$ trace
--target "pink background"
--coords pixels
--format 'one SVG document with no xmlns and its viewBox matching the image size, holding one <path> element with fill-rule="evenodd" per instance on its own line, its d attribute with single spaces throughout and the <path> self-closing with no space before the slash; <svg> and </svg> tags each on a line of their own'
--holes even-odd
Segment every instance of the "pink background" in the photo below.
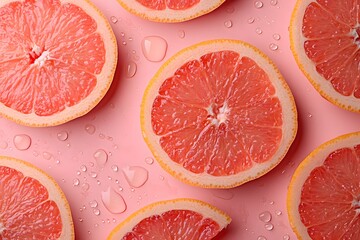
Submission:
<svg viewBox="0 0 360 240">
<path fill-rule="evenodd" d="M 30 162 L 43 169 L 57 180 L 65 193 L 71 205 L 76 231 L 76 239 L 104 239 L 115 226 L 137 209 L 155 201 L 183 197 L 202 199 L 229 213 L 233 221 L 227 230 L 221 235 L 220 239 L 231 240 L 245 239 L 250 240 L 263 236 L 269 239 L 282 239 L 287 235 L 292 239 L 297 239 L 289 226 L 286 210 L 286 190 L 292 174 L 298 164 L 315 148 L 320 144 L 339 135 L 360 130 L 360 115 L 342 110 L 323 99 L 313 88 L 298 68 L 290 51 L 288 32 L 289 20 L 296 0 L 279 0 L 274 7 L 269 0 L 262 0 L 264 7 L 256 9 L 253 0 L 229 0 L 215 11 L 205 16 L 184 23 L 168 24 L 149 22 L 127 13 L 115 0 L 92 0 L 110 20 L 113 15 L 119 21 L 111 24 L 117 37 L 119 48 L 119 64 L 113 84 L 105 98 L 95 109 L 85 116 L 60 126 L 36 129 L 18 125 L 0 117 L 0 154 L 20 158 Z M 147 83 L 163 62 L 149 62 L 141 53 L 141 41 L 144 37 L 153 35 L 160 36 L 168 41 L 168 50 L 164 60 L 185 47 L 204 40 L 222 38 L 241 39 L 256 46 L 267 54 L 278 65 L 294 94 L 299 114 L 299 129 L 297 137 L 287 156 L 277 168 L 259 179 L 230 190 L 216 190 L 195 188 L 184 184 L 175 179 L 162 170 L 156 162 L 150 165 L 144 162 L 151 154 L 144 142 L 141 134 L 139 116 L 142 95 Z M 127 205 L 126 211 L 120 214 L 111 214 L 102 204 L 101 193 L 110 186 L 119 191 Z M 121 170 L 129 166 L 141 166 L 149 171 L 149 179 L 141 188 L 133 188 L 127 183 Z M 14 146 L 13 139 L 16 134 L 28 134 L 33 141 L 29 149 L 21 151 Z M 93 155 L 97 149 L 104 149 L 108 154 L 109 158 L 103 170 L 97 166 Z M 258 215 L 264 211 L 269 211 L 272 215 L 273 230 L 268 231 Z M 133 78 L 126 77 L 126 66 L 131 60 L 137 64 L 137 72 Z M 98 203 L 99 215 L 95 215 L 89 203 L 95 199 Z M 94 134 L 87 133 L 85 129 L 87 124 L 95 125 L 96 129 Z M 64 131 L 68 132 L 68 138 L 64 141 L 59 140 L 57 135 Z M 278 49 L 274 51 L 269 48 L 270 43 L 278 44 Z M 90 188 L 85 192 L 80 186 L 88 182 Z M 232 20 L 232 27 L 228 28 L 224 24 L 228 20 Z M 80 179 L 79 186 L 73 186 L 73 179 Z M 82 164 L 88 168 L 86 172 L 79 171 Z M 113 165 L 118 165 L 119 172 L 111 170 Z M 273 34 L 280 34 L 280 40 L 274 39 Z M 185 32 L 185 38 L 178 37 L 181 31 Z M 257 33 L 256 28 L 263 30 L 261 34 Z M 252 23 L 247 22 L 251 18 L 256 20 Z M 92 172 L 97 174 L 96 178 L 92 177 Z"/>
</svg>

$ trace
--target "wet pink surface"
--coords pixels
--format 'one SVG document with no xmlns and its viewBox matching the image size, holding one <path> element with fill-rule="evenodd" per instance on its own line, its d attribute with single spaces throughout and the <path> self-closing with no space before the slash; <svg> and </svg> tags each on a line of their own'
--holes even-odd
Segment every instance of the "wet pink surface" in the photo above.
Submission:
<svg viewBox="0 0 360 240">
<path fill-rule="evenodd" d="M 256 240 L 260 235 L 269 239 L 297 239 L 289 226 L 286 210 L 286 190 L 292 174 L 299 163 L 315 148 L 322 143 L 339 135 L 360 130 L 360 115 L 343 110 L 326 101 L 318 94 L 299 70 L 290 51 L 288 33 L 288 26 L 295 0 L 278 0 L 276 5 L 271 5 L 277 1 L 263 0 L 262 8 L 256 8 L 253 0 L 229 0 L 222 6 L 210 14 L 184 23 L 168 24 L 149 22 L 127 13 L 115 0 L 92 0 L 108 18 L 117 38 L 119 46 L 119 63 L 113 85 L 103 101 L 92 111 L 83 117 L 57 127 L 35 129 L 18 125 L 0 117 L 0 154 L 20 158 L 30 162 L 43 169 L 55 178 L 64 191 L 71 205 L 76 230 L 76 239 L 82 240 L 105 239 L 114 227 L 137 209 L 155 201 L 183 197 L 189 197 L 204 200 L 229 213 L 234 221 L 219 239 L 225 240 L 252 239 Z M 269 55 L 278 66 L 293 92 L 297 104 L 299 116 L 299 129 L 297 137 L 288 154 L 279 166 L 263 177 L 233 189 L 227 190 L 202 189 L 186 185 L 167 174 L 156 162 L 149 164 L 150 152 L 144 142 L 141 134 L 139 116 L 141 99 L 147 83 L 163 62 L 173 54 L 185 47 L 198 42 L 217 38 L 241 39 L 254 45 Z M 144 37 L 156 35 L 164 38 L 169 44 L 164 60 L 159 62 L 150 62 L 142 55 L 141 44 Z M 148 170 L 148 180 L 142 185 L 138 182 L 132 187 L 123 175 L 135 166 Z M 126 204 L 126 211 L 123 205 L 107 208 L 101 199 L 105 192 L 109 192 L 109 187 L 117 192 L 116 199 L 123 199 Z M 25 134 L 31 137 L 31 147 L 22 146 L 20 151 L 14 144 L 14 137 L 20 134 Z M 130 78 L 126 72 L 127 65 L 132 62 L 137 64 L 137 72 Z M 265 210 L 272 215 L 270 222 L 274 229 L 267 228 L 266 218 L 260 216 Z M 97 150 L 104 150 L 108 157 L 107 162 L 103 157 Z M 113 214 L 107 209 L 116 209 L 119 213 Z M 98 164 L 94 156 L 95 152 L 100 159 Z"/>
</svg>

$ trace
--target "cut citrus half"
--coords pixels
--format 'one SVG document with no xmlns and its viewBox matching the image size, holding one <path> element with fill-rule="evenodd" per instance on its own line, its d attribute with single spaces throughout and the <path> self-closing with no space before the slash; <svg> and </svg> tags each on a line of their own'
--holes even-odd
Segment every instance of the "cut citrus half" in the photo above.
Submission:
<svg viewBox="0 0 360 240">
<path fill-rule="evenodd" d="M 297 131 L 297 115 L 296 108 L 292 94 L 286 82 L 270 59 L 253 46 L 238 40 L 223 40 L 206 41 L 189 47 L 181 51 L 172 57 L 160 68 L 148 85 L 144 94 L 141 109 L 141 124 L 144 138 L 153 154 L 163 168 L 171 174 L 187 183 L 198 186 L 212 188 L 230 188 L 259 177 L 272 169 L 283 159 L 294 139 Z"/>
<path fill-rule="evenodd" d="M 300 68 L 316 89 L 322 96 L 334 104 L 338 106 L 351 111 L 360 112 L 360 19 L 359 0 L 348 0 L 344 1 L 334 0 L 298 0 L 292 15 L 290 26 L 290 31 L 291 49 Z"/>
<path fill-rule="evenodd" d="M 214 10 L 226 1 L 224 0 L 162 0 L 118 0 L 122 7 L 131 13 L 138 16 L 148 20 L 159 22 L 182 22 L 199 17 L 208 13 Z"/>
<path fill-rule="evenodd" d="M 176 199 L 170 200 L 162 201 L 151 204 L 139 210 L 131 215 L 124 221 L 114 228 L 107 239 L 110 240 L 120 239 L 124 240 L 145 239 L 179 239 L 208 240 L 212 239 L 231 222 L 231 218 L 225 213 L 210 204 L 194 199 Z"/>
<path fill-rule="evenodd" d="M 52 239 L 61 239 L 66 240 L 75 239 L 74 234 L 74 229 L 70 207 L 62 191 L 56 182 L 43 171 L 24 161 L 4 156 L 0 156 L 0 194 L 1 198 L 0 203 L 0 239 L 22 240 L 27 239 L 35 239 L 39 240 Z"/>
<path fill-rule="evenodd" d="M 289 185 L 287 203 L 288 213 L 291 225 L 299 239 L 321 239 L 332 240 L 347 239 L 351 240 L 360 239 L 360 132 L 340 136 L 325 143 L 314 150 L 297 168 Z"/>
<path fill-rule="evenodd" d="M 0 114 L 18 123 L 35 127 L 58 125 L 79 117 L 90 111 L 104 96 L 111 84 L 117 63 L 117 46 L 115 37 L 109 24 L 102 13 L 91 3 L 87 0 L 27 0 L 23 1 L 9 0 L 1 0 L 0 6 Z"/>
</svg>

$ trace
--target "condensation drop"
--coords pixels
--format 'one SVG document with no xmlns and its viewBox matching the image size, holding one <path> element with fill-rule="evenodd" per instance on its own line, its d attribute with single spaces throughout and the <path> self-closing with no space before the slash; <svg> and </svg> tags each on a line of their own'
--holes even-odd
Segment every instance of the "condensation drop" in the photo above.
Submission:
<svg viewBox="0 0 360 240">
<path fill-rule="evenodd" d="M 111 22 L 114 23 L 114 24 L 118 22 L 118 20 L 115 16 L 111 16 L 110 19 Z"/>
<path fill-rule="evenodd" d="M 98 176 L 96 172 L 91 172 L 90 175 L 92 178 L 97 178 L 97 176 Z"/>
<path fill-rule="evenodd" d="M 85 127 L 85 131 L 89 134 L 91 135 L 95 133 L 96 129 L 96 127 L 94 125 L 90 124 L 86 124 Z"/>
<path fill-rule="evenodd" d="M 270 3 L 272 6 L 276 6 L 278 2 L 278 0 L 271 0 Z"/>
<path fill-rule="evenodd" d="M 278 40 L 282 39 L 281 38 L 280 34 L 275 33 L 274 35 L 273 33 L 273 39 L 278 41 Z"/>
<path fill-rule="evenodd" d="M 2 149 L 6 149 L 8 147 L 8 143 L 5 141 L 1 141 L 0 144 L 0 148 Z"/>
<path fill-rule="evenodd" d="M 258 236 L 257 240 L 267 240 L 267 238 L 263 236 Z"/>
<path fill-rule="evenodd" d="M 308 118 L 312 118 L 312 114 L 310 113 L 308 113 Z"/>
<path fill-rule="evenodd" d="M 126 71 L 126 75 L 129 79 L 130 78 L 134 77 L 137 71 L 137 64 L 135 62 L 131 61 L 127 64 Z"/>
<path fill-rule="evenodd" d="M 273 43 L 272 42 L 269 46 L 269 49 L 273 51 L 276 51 L 278 49 L 278 45 L 277 45 Z"/>
<path fill-rule="evenodd" d="M 228 7 L 226 10 L 227 13 L 233 13 L 235 10 L 235 8 L 233 7 Z"/>
<path fill-rule="evenodd" d="M 178 37 L 182 39 L 185 38 L 185 34 L 186 36 L 185 31 L 181 30 L 179 31 L 178 32 Z"/>
<path fill-rule="evenodd" d="M 254 4 L 255 8 L 257 8 L 258 9 L 263 7 L 263 2 L 261 1 L 255 1 Z"/>
<path fill-rule="evenodd" d="M 47 160 L 49 160 L 54 156 L 50 153 L 45 151 L 45 152 L 42 153 L 43 158 Z"/>
<path fill-rule="evenodd" d="M 271 221 L 272 217 L 271 213 L 269 211 L 265 211 L 259 214 L 259 218 L 261 221 L 266 223 Z"/>
<path fill-rule="evenodd" d="M 269 231 L 273 230 L 274 226 L 272 223 L 266 223 L 265 225 L 265 229 Z"/>
<path fill-rule="evenodd" d="M 227 28 L 231 28 L 233 26 L 233 22 L 230 20 L 228 20 L 224 22 L 224 26 Z"/>
<path fill-rule="evenodd" d="M 275 214 L 278 216 L 282 215 L 282 211 L 278 210 L 277 211 L 276 209 Z"/>
<path fill-rule="evenodd" d="M 80 221 L 78 222 L 83 222 L 83 219 L 81 218 L 77 219 Z"/>
<path fill-rule="evenodd" d="M 86 172 L 87 171 L 87 167 L 85 165 L 81 165 L 80 168 L 80 169 L 82 172 Z"/>
<path fill-rule="evenodd" d="M 98 206 L 98 202 L 95 200 L 89 202 L 89 206 L 92 208 L 96 208 Z"/>
<path fill-rule="evenodd" d="M 68 133 L 65 131 L 61 131 L 63 132 L 59 132 L 57 135 L 58 140 L 63 141 L 67 140 L 68 138 Z"/>
<path fill-rule="evenodd" d="M 228 200 L 232 199 L 234 197 L 234 193 L 232 191 L 226 190 L 215 190 L 213 193 L 214 196 L 221 199 Z"/>
<path fill-rule="evenodd" d="M 163 60 L 166 54 L 167 50 L 167 44 L 166 40 L 161 37 L 157 36 L 148 36 L 143 39 L 141 44 L 142 48 L 143 55 L 144 55 L 146 59 L 152 62 L 158 62 Z"/>
<path fill-rule="evenodd" d="M 154 163 L 154 159 L 150 157 L 146 157 L 148 158 L 145 158 L 145 162 L 150 165 L 152 165 Z"/>
<path fill-rule="evenodd" d="M 287 234 L 286 233 L 283 237 L 283 240 L 290 240 L 290 236 Z"/>
<path fill-rule="evenodd" d="M 104 167 L 108 159 L 108 155 L 105 150 L 101 149 L 98 149 L 94 154 L 94 156 L 93 154 L 95 160 L 96 160 L 97 165 L 100 167 Z"/>
<path fill-rule="evenodd" d="M 80 180 L 76 178 L 74 179 L 73 180 L 73 186 L 78 186 L 80 184 Z"/>
<path fill-rule="evenodd" d="M 88 183 L 84 183 L 81 185 L 81 189 L 83 192 L 87 192 L 89 190 L 90 186 Z"/>
<path fill-rule="evenodd" d="M 101 195 L 102 201 L 104 205 L 110 212 L 115 214 L 122 213 L 126 210 L 127 207 L 125 202 L 122 196 L 117 192 L 113 189 L 109 187 L 107 190 L 102 192 Z"/>
<path fill-rule="evenodd" d="M 96 208 L 94 210 L 93 208 L 93 213 L 97 216 L 101 215 L 100 214 L 100 210 Z"/>
<path fill-rule="evenodd" d="M 255 22 L 255 18 L 254 17 L 250 17 L 250 19 L 249 17 L 247 21 L 249 25 L 250 24 L 251 24 Z"/>
<path fill-rule="evenodd" d="M 15 148 L 22 151 L 29 149 L 31 145 L 31 140 L 30 136 L 29 136 L 25 134 L 14 135 L 13 141 Z"/>
<path fill-rule="evenodd" d="M 144 185 L 148 178 L 148 172 L 145 168 L 138 166 L 128 166 L 130 167 L 123 168 L 123 172 L 127 181 L 128 182 L 130 186 L 137 188 L 142 186 L 143 185 Z"/>
<path fill-rule="evenodd" d="M 256 28 L 255 31 L 258 35 L 262 34 L 263 32 L 261 28 Z"/>
<path fill-rule="evenodd" d="M 111 168 L 114 172 L 118 172 L 118 168 L 119 169 L 117 165 L 112 165 Z"/>
</svg>

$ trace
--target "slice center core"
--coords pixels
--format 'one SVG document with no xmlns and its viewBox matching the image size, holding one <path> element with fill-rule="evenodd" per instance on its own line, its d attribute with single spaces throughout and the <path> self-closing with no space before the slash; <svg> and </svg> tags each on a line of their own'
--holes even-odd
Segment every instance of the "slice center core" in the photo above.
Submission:
<svg viewBox="0 0 360 240">
<path fill-rule="evenodd" d="M 40 66 L 38 67 L 42 67 L 44 65 L 45 61 L 49 59 L 50 52 L 45 50 L 44 50 L 35 44 L 32 48 L 29 53 L 30 64 L 34 64 Z"/>
<path fill-rule="evenodd" d="M 217 104 L 213 103 L 207 108 L 208 114 L 208 118 L 207 118 L 210 122 L 212 124 L 216 126 L 218 126 L 221 124 L 226 122 L 228 118 L 228 115 L 230 111 L 230 110 L 225 102 L 223 105 L 218 106 Z"/>
</svg>

